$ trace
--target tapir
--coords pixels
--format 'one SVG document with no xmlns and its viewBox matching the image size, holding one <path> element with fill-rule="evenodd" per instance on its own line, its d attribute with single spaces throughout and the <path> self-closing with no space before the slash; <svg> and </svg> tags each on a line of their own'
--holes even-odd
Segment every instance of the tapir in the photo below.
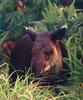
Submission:
<svg viewBox="0 0 83 100">
<path fill-rule="evenodd" d="M 33 69 L 32 70 L 31 72 L 33 76 L 44 80 L 40 81 L 40 82 L 44 83 L 45 82 L 50 85 L 53 84 L 65 84 L 63 83 L 67 82 L 68 75 L 66 74 L 70 71 L 68 71 L 68 67 L 65 65 L 63 61 L 64 57 L 67 57 L 67 51 L 61 41 L 65 35 L 66 31 L 66 29 L 67 28 L 63 27 L 52 33 L 50 32 L 34 32 L 30 30 L 27 30 L 26 34 L 22 36 L 16 44 L 11 53 L 9 62 L 10 62 L 9 72 L 10 78 L 10 83 L 15 83 L 17 76 L 22 77 L 26 74 L 29 68 Z"/>
</svg>

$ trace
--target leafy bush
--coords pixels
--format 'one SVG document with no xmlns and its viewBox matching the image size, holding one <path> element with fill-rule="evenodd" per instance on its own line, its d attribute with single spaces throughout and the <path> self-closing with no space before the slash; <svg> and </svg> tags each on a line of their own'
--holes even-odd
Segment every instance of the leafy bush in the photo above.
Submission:
<svg viewBox="0 0 83 100">
<path fill-rule="evenodd" d="M 50 100 L 49 97 L 50 96 L 51 96 L 51 100 L 82 100 L 83 96 L 82 97 L 83 89 L 83 85 L 80 86 L 80 82 L 82 85 L 83 81 L 83 37 L 83 13 L 78 13 L 78 8 L 77 10 L 74 6 L 74 1 L 70 6 L 66 7 L 68 6 L 62 7 L 64 6 L 58 6 L 54 3 L 46 0 L 36 0 L 38 1 L 36 5 L 35 2 L 36 4 L 35 0 L 31 0 L 31 4 L 29 5 L 24 5 L 26 6 L 23 12 L 21 12 L 14 10 L 14 8 L 16 5 L 15 0 L 13 2 L 10 0 L 4 0 L 0 5 L 0 59 L 0 63 L 5 62 L 2 52 L 1 48 L 2 49 L 1 45 L 4 41 L 5 40 L 13 38 L 16 39 L 23 34 L 23 27 L 26 26 L 31 26 L 33 27 L 35 31 L 47 31 L 51 32 L 55 31 L 63 26 L 63 25 L 67 27 L 67 31 L 66 35 L 62 41 L 66 48 L 68 52 L 68 58 L 64 58 L 64 62 L 66 63 L 70 70 L 70 74 L 69 83 L 71 84 L 67 84 L 64 86 L 56 86 L 52 88 L 51 89 L 54 93 L 53 95 L 50 91 L 50 87 L 51 86 L 45 87 L 37 87 L 38 82 L 34 84 L 32 81 L 29 85 L 27 81 L 29 77 L 30 76 L 26 76 L 25 79 L 20 81 L 20 79 L 18 78 L 13 88 L 10 88 L 9 80 L 9 76 L 7 75 L 8 69 L 8 67 L 5 71 L 3 66 L 8 66 L 8 64 L 6 63 L 1 65 L 0 68 L 1 73 L 0 78 L 0 94 L 1 100 L 6 100 L 4 99 L 11 100 L 28 100 L 26 99 L 35 100 L 42 100 L 42 99 L 46 100 Z M 57 87 L 59 91 L 57 94 Z M 42 16 L 42 18 L 39 17 Z M 39 7 L 39 11 L 38 9 Z"/>
</svg>

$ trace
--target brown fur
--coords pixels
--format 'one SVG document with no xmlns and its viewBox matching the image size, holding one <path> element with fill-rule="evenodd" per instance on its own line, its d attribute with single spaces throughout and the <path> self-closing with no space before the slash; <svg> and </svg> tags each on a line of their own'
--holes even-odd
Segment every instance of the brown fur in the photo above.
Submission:
<svg viewBox="0 0 83 100">
<path fill-rule="evenodd" d="M 63 66 L 63 61 L 62 63 L 63 58 L 61 53 L 61 49 L 60 46 L 59 41 L 55 41 L 57 42 L 53 43 L 48 33 L 44 34 L 46 33 L 42 34 L 44 33 L 40 33 L 36 38 L 35 42 L 32 49 L 32 61 L 33 65 L 31 65 L 36 67 L 34 67 L 36 71 L 36 74 L 41 74 L 39 73 L 43 74 L 50 71 L 51 68 L 54 67 L 56 71 L 57 74 L 60 72 Z"/>
<path fill-rule="evenodd" d="M 63 76 L 64 73 L 66 73 L 62 70 L 64 69 L 63 62 L 63 56 L 64 52 L 63 51 L 65 50 L 59 39 L 61 39 L 63 37 L 65 30 L 66 29 L 62 29 L 56 33 L 55 34 L 54 32 L 52 36 L 51 33 L 47 32 L 35 32 L 37 33 L 31 32 L 31 33 L 29 32 L 25 35 L 18 41 L 11 54 L 10 59 L 10 64 L 14 66 L 10 66 L 9 76 L 13 71 L 16 71 L 16 73 L 14 73 L 11 77 L 13 81 L 11 82 L 15 82 L 17 75 L 17 73 L 20 77 L 25 75 L 27 70 L 32 66 L 32 72 L 35 77 L 45 77 L 45 80 L 47 80 L 49 84 L 50 83 L 54 84 L 56 83 L 56 79 L 60 79 L 58 78 L 64 79 Z M 59 34 L 61 34 L 60 36 L 59 38 Z M 55 35 L 55 39 L 54 37 Z M 25 70 L 26 68 L 26 72 Z M 18 71 L 19 70 L 21 71 Z"/>
</svg>

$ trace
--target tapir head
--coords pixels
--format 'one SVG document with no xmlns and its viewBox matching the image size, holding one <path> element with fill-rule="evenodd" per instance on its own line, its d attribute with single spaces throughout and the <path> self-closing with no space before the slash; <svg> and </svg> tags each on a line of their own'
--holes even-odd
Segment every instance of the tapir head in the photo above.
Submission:
<svg viewBox="0 0 83 100">
<path fill-rule="evenodd" d="M 50 72 L 50 70 L 55 71 L 56 74 L 58 74 L 61 70 L 63 66 L 63 59 L 60 45 L 60 41 L 64 36 L 66 32 L 66 28 L 62 28 L 58 30 L 57 31 L 52 33 L 46 32 L 35 32 L 37 33 L 29 31 L 30 32 L 28 32 L 31 38 L 34 42 L 34 44 L 31 52 L 32 56 L 32 60 L 31 60 L 33 72 L 36 74 L 34 75 L 38 75 L 42 74 L 40 75 L 46 74 Z"/>
</svg>

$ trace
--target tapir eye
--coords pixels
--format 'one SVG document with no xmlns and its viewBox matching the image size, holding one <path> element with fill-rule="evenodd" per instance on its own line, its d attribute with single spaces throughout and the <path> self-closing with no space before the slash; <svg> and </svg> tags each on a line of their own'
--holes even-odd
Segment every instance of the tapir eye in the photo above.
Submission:
<svg viewBox="0 0 83 100">
<path fill-rule="evenodd" d="M 46 61 L 47 60 L 49 60 L 50 56 L 53 55 L 53 50 L 51 49 L 46 50 L 48 51 L 44 51 Z"/>
<path fill-rule="evenodd" d="M 53 49 L 50 49 L 49 52 L 50 55 L 54 54 L 53 53 Z"/>
<path fill-rule="evenodd" d="M 43 52 L 47 55 L 52 55 L 53 54 L 53 50 L 51 49 L 49 49 Z"/>
</svg>

